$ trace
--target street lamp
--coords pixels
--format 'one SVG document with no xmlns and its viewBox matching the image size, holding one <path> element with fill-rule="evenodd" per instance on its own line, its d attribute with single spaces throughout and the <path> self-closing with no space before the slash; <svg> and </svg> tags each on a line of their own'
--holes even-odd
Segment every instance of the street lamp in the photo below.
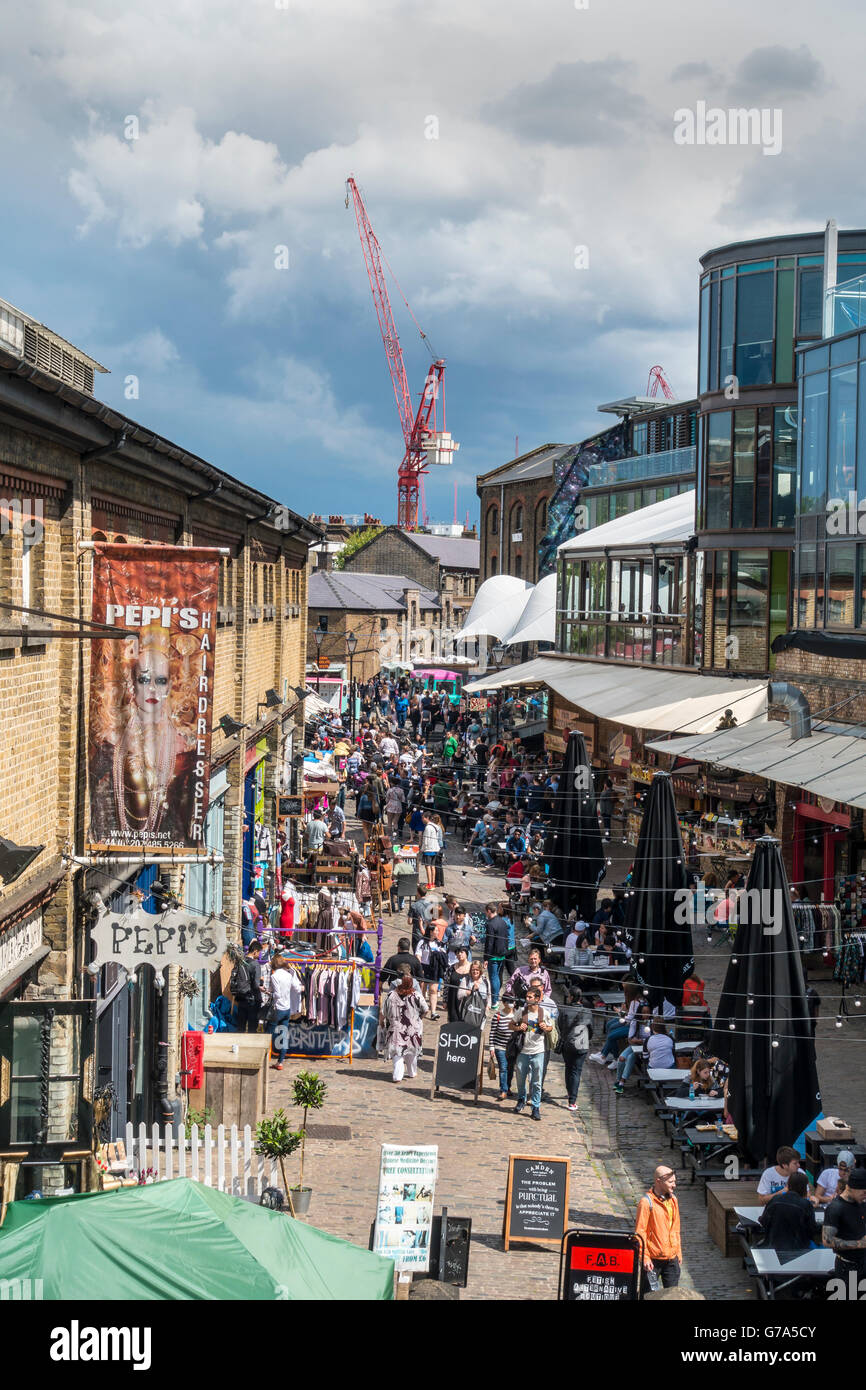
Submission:
<svg viewBox="0 0 866 1390">
<path fill-rule="evenodd" d="M 506 652 L 506 647 L 502 641 L 497 641 L 493 646 L 491 650 L 491 654 L 495 668 L 498 672 L 501 668 Z M 496 739 L 498 744 L 500 736 L 500 720 L 501 688 L 497 686 L 496 693 Z"/>
<path fill-rule="evenodd" d="M 357 644 L 357 636 L 351 631 L 346 634 L 346 646 L 349 662 L 349 688 L 350 710 L 350 731 L 352 740 L 354 741 L 355 729 L 355 700 L 353 676 L 353 659 Z"/>
<path fill-rule="evenodd" d="M 314 640 L 316 644 L 317 689 L 317 693 L 320 693 L 320 679 L 319 664 L 322 644 L 327 633 L 321 624 L 321 619 L 320 619 L 313 633 Z"/>
</svg>

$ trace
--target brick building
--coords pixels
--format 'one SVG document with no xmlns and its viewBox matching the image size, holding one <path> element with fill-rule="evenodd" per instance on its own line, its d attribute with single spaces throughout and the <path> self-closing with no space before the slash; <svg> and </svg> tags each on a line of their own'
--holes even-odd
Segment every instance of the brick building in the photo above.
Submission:
<svg viewBox="0 0 866 1390">
<path fill-rule="evenodd" d="M 163 1100 L 173 1097 L 182 1014 L 175 968 L 170 970 L 167 1069 L 156 1075 L 152 1050 L 160 1019 L 151 970 L 138 970 L 134 991 L 111 964 L 89 976 L 89 890 L 95 889 L 115 911 L 132 902 L 132 890 L 147 893 L 158 871 L 153 864 L 88 868 L 69 859 L 83 854 L 88 814 L 85 755 L 91 644 L 68 635 L 78 621 L 90 621 L 93 541 L 212 546 L 222 550 L 215 652 L 214 720 L 207 844 L 224 855 L 224 864 L 164 871 L 190 907 L 239 921 L 241 894 L 253 863 L 253 815 L 273 819 L 276 779 L 289 757 L 298 716 L 292 688 L 304 679 L 308 545 L 321 537 L 320 529 L 258 491 L 94 399 L 91 385 L 99 364 L 9 305 L 0 305 L 0 595 L 4 605 L 0 659 L 0 836 L 41 849 L 27 868 L 0 895 L 0 999 L 97 999 L 97 1082 L 114 1086 L 113 1133 L 129 1118 L 151 1122 Z M 236 738 L 225 738 L 216 723 L 225 713 L 244 726 Z"/>
<path fill-rule="evenodd" d="M 548 503 L 554 488 L 554 463 L 565 447 L 561 444 L 546 444 L 477 477 L 477 490 L 481 505 L 480 538 L 480 583 L 498 573 L 509 574 L 535 583 L 538 579 L 538 553 L 548 522 Z"/>
<path fill-rule="evenodd" d="M 382 575 L 336 571 L 327 574 L 315 572 L 310 576 L 307 645 L 310 663 L 315 663 L 317 652 L 313 632 L 318 627 L 326 632 L 321 644 L 322 656 L 349 669 L 346 635 L 353 632 L 357 642 L 351 665 L 353 678 L 363 682 L 376 675 L 388 663 L 410 665 L 416 660 L 425 661 L 438 655 L 442 621 L 442 606 L 434 590 L 420 586 L 407 576 Z"/>
<path fill-rule="evenodd" d="M 385 528 L 345 560 L 343 572 L 404 576 L 437 595 L 441 606 L 443 628 L 449 631 L 459 630 L 474 598 L 479 578 L 479 541 L 474 531 L 459 537 L 405 531 L 394 525 Z"/>
</svg>

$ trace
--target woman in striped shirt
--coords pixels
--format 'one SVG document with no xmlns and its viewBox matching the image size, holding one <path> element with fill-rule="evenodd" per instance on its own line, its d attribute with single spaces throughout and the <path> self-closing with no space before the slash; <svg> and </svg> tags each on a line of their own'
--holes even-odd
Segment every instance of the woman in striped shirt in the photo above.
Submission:
<svg viewBox="0 0 866 1390">
<path fill-rule="evenodd" d="M 501 996 L 497 1006 L 491 1018 L 489 1041 L 490 1056 L 498 1066 L 500 1090 L 498 1099 L 503 1100 L 508 1097 L 514 1069 L 514 1060 L 508 1057 L 507 1046 L 513 1036 L 510 1026 L 514 1007 L 512 999 Z"/>
</svg>

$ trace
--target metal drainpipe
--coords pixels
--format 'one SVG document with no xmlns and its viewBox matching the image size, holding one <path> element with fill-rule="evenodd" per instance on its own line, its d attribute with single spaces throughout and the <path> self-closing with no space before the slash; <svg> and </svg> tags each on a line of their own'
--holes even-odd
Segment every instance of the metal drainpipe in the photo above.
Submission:
<svg viewBox="0 0 866 1390">
<path fill-rule="evenodd" d="M 770 682 L 767 687 L 768 703 L 780 705 L 789 711 L 791 741 L 811 737 L 812 731 L 810 706 L 807 698 L 803 691 L 788 682 Z"/>
</svg>

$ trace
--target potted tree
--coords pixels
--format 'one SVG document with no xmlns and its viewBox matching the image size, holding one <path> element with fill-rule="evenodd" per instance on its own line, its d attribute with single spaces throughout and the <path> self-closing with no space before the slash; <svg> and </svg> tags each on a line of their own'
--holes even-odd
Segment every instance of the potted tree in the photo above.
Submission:
<svg viewBox="0 0 866 1390">
<path fill-rule="evenodd" d="M 315 1072 L 300 1072 L 294 1080 L 293 1089 L 293 1102 L 295 1106 L 303 1108 L 303 1121 L 299 1131 L 300 1147 L 300 1180 L 291 1193 L 295 1210 L 303 1215 L 308 1211 L 311 1199 L 312 1189 L 304 1186 L 304 1159 L 308 1112 L 312 1110 L 317 1111 L 322 1107 L 326 1094 L 326 1085 Z"/>
<path fill-rule="evenodd" d="M 271 1119 L 262 1120 L 256 1127 L 255 1153 L 278 1161 L 282 1178 L 287 1194 L 292 1215 L 296 1215 L 296 1207 L 294 1203 L 285 1168 L 285 1160 L 293 1154 L 302 1143 L 302 1134 L 290 1129 L 289 1122 L 284 1110 L 280 1107 Z"/>
</svg>

